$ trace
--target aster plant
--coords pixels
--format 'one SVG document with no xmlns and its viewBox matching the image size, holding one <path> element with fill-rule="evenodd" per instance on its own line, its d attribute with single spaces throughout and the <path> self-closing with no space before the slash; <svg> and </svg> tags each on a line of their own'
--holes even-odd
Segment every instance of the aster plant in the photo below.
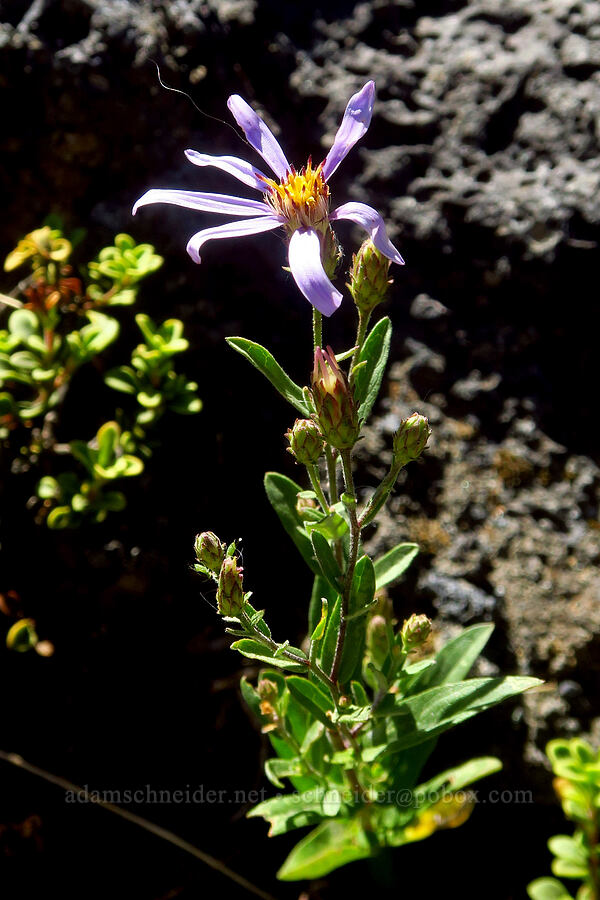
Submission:
<svg viewBox="0 0 600 900">
<path fill-rule="evenodd" d="M 286 475 L 270 472 L 265 477 L 266 494 L 277 516 L 313 577 L 306 639 L 296 646 L 273 635 L 267 622 L 269 598 L 261 609 L 245 586 L 238 550 L 208 530 L 196 536 L 196 570 L 215 584 L 217 609 L 233 639 L 232 648 L 254 662 L 254 679 L 241 678 L 241 693 L 274 751 L 265 765 L 266 776 L 279 792 L 248 812 L 270 822 L 270 836 L 310 827 L 288 856 L 277 875 L 285 881 L 320 877 L 349 862 L 376 855 L 382 847 L 404 845 L 427 837 L 436 830 L 463 824 L 475 805 L 467 785 L 502 768 L 499 759 L 478 757 L 424 778 L 422 773 L 440 734 L 486 709 L 540 683 L 529 677 L 467 677 L 494 628 L 489 624 L 473 625 L 440 647 L 427 616 L 415 613 L 397 618 L 386 590 L 401 579 L 419 549 L 412 543 L 400 543 L 375 560 L 365 550 L 363 540 L 392 491 L 401 471 L 425 452 L 431 432 L 427 420 L 417 412 L 401 422 L 393 437 L 390 471 L 367 497 L 355 486 L 353 453 L 382 385 L 391 339 L 391 321 L 386 315 L 371 325 L 373 314 L 388 295 L 390 263 L 404 265 L 379 213 L 365 204 L 350 202 L 330 210 L 329 179 L 370 125 L 375 94 L 372 80 L 350 98 L 331 149 L 322 163 L 295 170 L 266 124 L 239 95 L 230 96 L 228 107 L 249 141 L 277 178 L 272 178 L 242 159 L 185 151 L 194 165 L 217 167 L 262 194 L 261 200 L 179 190 L 149 190 L 133 208 L 159 202 L 240 217 L 236 222 L 203 229 L 190 238 L 187 250 L 200 263 L 200 248 L 208 241 L 285 228 L 289 268 L 300 291 L 313 306 L 313 369 L 308 386 L 297 385 L 265 347 L 241 337 L 229 337 L 227 342 L 263 374 L 294 409 L 297 417 L 287 430 L 288 450 L 302 471 L 298 483 Z M 334 314 L 344 297 L 334 283 L 342 254 L 332 226 L 345 218 L 367 230 L 368 237 L 351 261 L 347 285 L 358 315 L 354 346 L 336 352 L 323 341 L 323 317 Z"/>
</svg>

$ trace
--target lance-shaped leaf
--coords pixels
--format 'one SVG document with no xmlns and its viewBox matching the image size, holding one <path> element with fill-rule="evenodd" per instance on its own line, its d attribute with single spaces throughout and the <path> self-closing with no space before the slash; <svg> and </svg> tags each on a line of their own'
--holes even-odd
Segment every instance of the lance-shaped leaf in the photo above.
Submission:
<svg viewBox="0 0 600 900">
<path fill-rule="evenodd" d="M 373 849 L 359 819 L 333 819 L 322 823 L 296 845 L 277 874 L 279 880 L 290 881 L 319 878 L 348 863 L 372 855 Z"/>
<path fill-rule="evenodd" d="M 304 671 L 308 665 L 308 659 L 305 663 L 302 660 L 305 655 L 300 649 L 291 647 L 288 648 L 293 654 L 299 658 L 299 661 L 291 660 L 283 656 L 276 657 L 275 653 L 258 641 L 248 638 L 243 638 L 231 644 L 231 649 L 236 650 L 246 657 L 259 660 L 277 668 L 287 669 L 291 671 Z"/>
<path fill-rule="evenodd" d="M 377 591 L 393 583 L 398 580 L 409 566 L 419 551 L 418 545 L 413 543 L 404 543 L 398 545 L 374 562 L 374 566 L 376 578 L 376 583 Z"/>
<path fill-rule="evenodd" d="M 247 814 L 247 818 L 262 817 L 270 823 L 269 837 L 285 833 L 290 830 L 312 824 L 323 818 L 323 798 L 325 793 L 323 789 L 316 789 L 311 791 L 305 791 L 300 794 L 294 794 L 280 795 L 266 800 L 251 809 Z"/>
<path fill-rule="evenodd" d="M 391 321 L 388 317 L 384 317 L 373 327 L 362 348 L 355 372 L 354 393 L 359 419 L 362 423 L 367 419 L 378 395 L 388 358 L 392 331 Z"/>
<path fill-rule="evenodd" d="M 281 395 L 305 417 L 309 416 L 309 410 L 304 400 L 302 389 L 290 378 L 268 350 L 259 344 L 241 337 L 226 337 L 227 343 L 248 360 L 266 377 Z"/>
<path fill-rule="evenodd" d="M 377 712 L 394 718 L 392 722 L 396 737 L 386 744 L 368 748 L 363 754 L 366 761 L 372 761 L 386 755 L 415 746 L 497 704 L 528 689 L 544 683 L 539 679 L 528 677 L 509 676 L 497 678 L 477 678 L 457 683 L 440 685 L 409 698 L 392 698 L 390 703 L 383 702 Z"/>
<path fill-rule="evenodd" d="M 471 626 L 465 629 L 456 637 L 447 642 L 436 655 L 435 659 L 436 665 L 424 671 L 405 689 L 404 693 L 413 695 L 438 685 L 459 682 L 468 675 L 473 665 L 485 646 L 491 635 L 494 628 L 493 624 L 486 623 Z"/>
<path fill-rule="evenodd" d="M 323 575 L 331 587 L 338 592 L 341 590 L 341 583 L 342 573 L 333 553 L 331 546 L 325 537 L 317 531 L 311 532 L 311 539 L 315 554 Z"/>
<path fill-rule="evenodd" d="M 287 686 L 292 696 L 316 719 L 328 728 L 332 728 L 332 720 L 326 713 L 333 713 L 334 709 L 334 705 L 330 697 L 326 696 L 321 689 L 313 683 L 304 678 L 296 676 L 291 676 L 286 679 Z"/>
<path fill-rule="evenodd" d="M 312 544 L 296 508 L 297 496 L 301 490 L 300 486 L 287 477 L 278 473 L 270 472 L 265 475 L 264 483 L 267 496 L 287 533 L 291 537 L 307 564 L 316 575 L 321 573 L 320 567 L 315 559 Z"/>
<path fill-rule="evenodd" d="M 366 621 L 366 612 L 373 601 L 375 590 L 375 573 L 373 564 L 370 558 L 365 555 L 358 560 L 354 574 L 349 603 L 347 628 L 344 643 L 344 648 L 339 673 L 339 682 L 343 683 L 351 679 L 362 657 L 365 637 Z"/>
</svg>

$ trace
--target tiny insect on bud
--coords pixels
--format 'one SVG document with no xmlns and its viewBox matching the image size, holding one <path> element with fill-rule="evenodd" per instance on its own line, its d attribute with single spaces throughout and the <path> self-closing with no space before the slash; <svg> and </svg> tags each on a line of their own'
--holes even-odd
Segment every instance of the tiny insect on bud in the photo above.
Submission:
<svg viewBox="0 0 600 900">
<path fill-rule="evenodd" d="M 244 604 L 244 594 L 242 581 L 243 577 L 243 568 L 239 567 L 236 558 L 229 556 L 224 559 L 219 574 L 217 594 L 217 606 L 220 614 L 229 617 L 235 617 L 242 611 Z"/>
<path fill-rule="evenodd" d="M 432 622 L 425 614 L 413 614 L 404 622 L 401 633 L 403 649 L 408 652 L 422 646 L 428 639 L 431 633 L 432 626 Z"/>
<path fill-rule="evenodd" d="M 415 412 L 409 417 L 401 422 L 400 426 L 393 436 L 393 454 L 395 465 L 404 466 L 409 462 L 420 457 L 427 445 L 431 432 L 427 418 Z"/>
<path fill-rule="evenodd" d="M 329 226 L 325 232 L 321 240 L 323 266 L 328 278 L 333 279 L 343 256 L 343 251 L 332 228 Z"/>
<path fill-rule="evenodd" d="M 312 465 L 316 463 L 322 454 L 324 447 L 324 442 L 317 424 L 313 421 L 309 419 L 296 419 L 294 426 L 285 433 L 290 445 L 287 450 L 294 456 L 298 463 L 305 465 Z"/>
<path fill-rule="evenodd" d="M 333 352 L 329 346 L 325 352 L 318 346 L 315 350 L 312 380 L 312 394 L 316 411 L 315 417 L 325 441 L 338 450 L 349 449 L 357 442 L 360 430 L 355 406 L 347 380 L 338 365 Z"/>
<path fill-rule="evenodd" d="M 194 547 L 197 560 L 200 564 L 204 566 L 212 572 L 218 573 L 225 557 L 225 546 L 213 532 L 203 532 L 196 536 Z"/>
<path fill-rule="evenodd" d="M 348 286 L 357 308 L 364 313 L 370 312 L 384 300 L 390 283 L 389 272 L 391 261 L 375 248 L 371 240 L 367 239 L 353 257 L 352 265 L 349 272 L 350 280 Z"/>
</svg>

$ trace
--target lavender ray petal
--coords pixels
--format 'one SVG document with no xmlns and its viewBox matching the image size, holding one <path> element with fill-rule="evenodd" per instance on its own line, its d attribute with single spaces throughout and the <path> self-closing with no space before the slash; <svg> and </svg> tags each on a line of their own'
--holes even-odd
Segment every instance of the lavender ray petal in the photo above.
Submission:
<svg viewBox="0 0 600 900">
<path fill-rule="evenodd" d="M 150 189 L 135 204 L 132 211 L 134 215 L 140 207 L 154 203 L 166 203 L 207 212 L 222 213 L 232 215 L 273 215 L 273 211 L 265 202 L 216 193 L 207 193 L 177 190 Z"/>
<path fill-rule="evenodd" d="M 302 228 L 294 231 L 289 244 L 289 265 L 293 276 L 301 292 L 312 305 L 324 315 L 329 316 L 338 308 L 342 300 L 342 294 L 337 291 L 327 276 L 322 265 L 320 240 L 317 232 L 309 228 Z"/>
<path fill-rule="evenodd" d="M 268 217 L 255 218 L 229 223 L 205 229 L 193 235 L 188 242 L 186 250 L 196 263 L 202 262 L 199 252 L 202 245 L 209 240 L 240 237 L 275 229 L 285 223 L 283 219 L 273 216 Z"/>
<path fill-rule="evenodd" d="M 369 81 L 362 89 L 351 97 L 348 103 L 340 126 L 337 132 L 332 146 L 325 160 L 323 168 L 323 176 L 327 181 L 354 145 L 364 136 L 371 122 L 375 93 L 375 85 L 374 81 Z"/>
<path fill-rule="evenodd" d="M 290 167 L 283 151 L 277 140 L 268 127 L 258 115 L 240 95 L 231 95 L 228 100 L 227 105 L 238 124 L 244 132 L 249 143 L 263 158 L 279 179 L 283 179 Z"/>
<path fill-rule="evenodd" d="M 389 239 L 383 219 L 377 211 L 368 205 L 358 202 L 349 202 L 335 209 L 329 216 L 330 221 L 345 219 L 353 221 L 369 233 L 371 239 L 376 248 L 385 256 L 397 264 L 404 265 L 404 261 L 399 252 Z"/>
<path fill-rule="evenodd" d="M 243 183 L 264 193 L 266 189 L 264 181 L 266 177 L 261 171 L 245 160 L 231 156 L 214 156 L 202 153 L 188 148 L 184 153 L 189 161 L 198 166 L 214 166 L 232 175 Z"/>
</svg>

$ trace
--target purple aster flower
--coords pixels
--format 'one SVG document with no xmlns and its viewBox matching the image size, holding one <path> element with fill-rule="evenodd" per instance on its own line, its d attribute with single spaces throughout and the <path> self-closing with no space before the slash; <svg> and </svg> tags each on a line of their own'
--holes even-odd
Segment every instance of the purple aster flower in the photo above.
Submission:
<svg viewBox="0 0 600 900">
<path fill-rule="evenodd" d="M 314 169 L 310 160 L 299 172 L 289 163 L 274 135 L 253 109 L 237 94 L 229 98 L 228 107 L 251 145 L 262 157 L 277 178 L 270 178 L 245 160 L 229 156 L 212 156 L 192 150 L 185 151 L 189 161 L 198 166 L 214 166 L 232 175 L 244 184 L 262 193 L 261 201 L 229 195 L 175 190 L 151 189 L 136 202 L 132 212 L 151 203 L 167 203 L 203 211 L 245 217 L 238 221 L 204 229 L 192 236 L 186 249 L 195 262 L 201 263 L 200 249 L 209 240 L 236 237 L 285 227 L 289 237 L 289 268 L 301 292 L 317 310 L 329 317 L 341 304 L 342 296 L 330 281 L 323 264 L 325 240 L 332 223 L 343 219 L 351 220 L 368 232 L 375 247 L 396 264 L 404 264 L 401 255 L 388 238 L 382 217 L 374 208 L 359 202 L 348 202 L 330 212 L 328 181 L 350 150 L 365 134 L 371 121 L 375 92 L 375 82 L 369 81 L 362 89 L 351 97 L 331 148 L 324 161 Z"/>
</svg>

